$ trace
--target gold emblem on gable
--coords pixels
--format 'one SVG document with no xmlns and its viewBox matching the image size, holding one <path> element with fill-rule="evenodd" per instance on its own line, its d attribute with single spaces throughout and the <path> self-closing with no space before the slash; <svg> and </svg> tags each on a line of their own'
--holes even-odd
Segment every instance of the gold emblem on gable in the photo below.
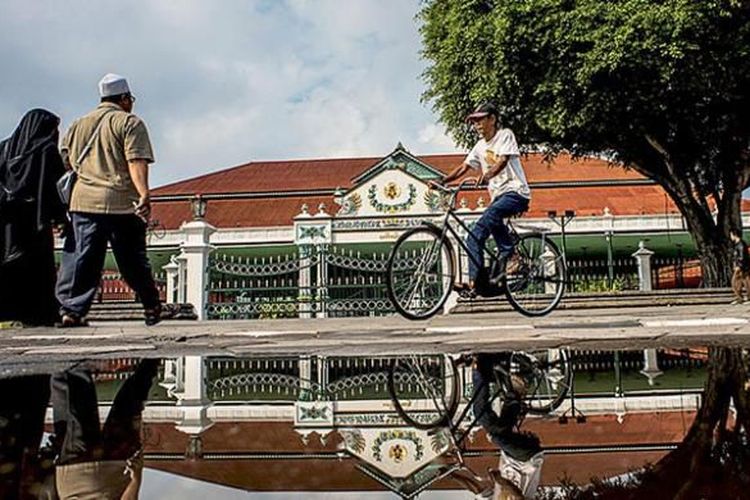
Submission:
<svg viewBox="0 0 750 500">
<path fill-rule="evenodd" d="M 400 444 L 395 444 L 389 448 L 389 456 L 393 461 L 397 463 L 401 463 L 405 459 L 407 455 L 407 451 L 405 447 Z"/>
<path fill-rule="evenodd" d="M 389 199 L 395 199 L 399 197 L 401 193 L 401 188 L 394 182 L 390 182 L 385 185 L 384 190 L 385 196 Z"/>
</svg>

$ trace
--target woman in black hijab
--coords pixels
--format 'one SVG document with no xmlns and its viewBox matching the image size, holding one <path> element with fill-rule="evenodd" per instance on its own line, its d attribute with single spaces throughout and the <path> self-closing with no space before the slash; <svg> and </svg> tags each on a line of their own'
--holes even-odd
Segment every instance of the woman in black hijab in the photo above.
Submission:
<svg viewBox="0 0 750 500">
<path fill-rule="evenodd" d="M 53 225 L 66 221 L 65 209 L 56 190 L 56 181 L 64 174 L 64 167 L 58 150 L 59 118 L 50 112 L 42 109 L 34 109 L 25 114 L 12 136 L 0 143 L 0 321 L 19 321 L 28 325 L 53 325 L 59 317 L 58 306 L 54 293 L 55 276 Z"/>
</svg>

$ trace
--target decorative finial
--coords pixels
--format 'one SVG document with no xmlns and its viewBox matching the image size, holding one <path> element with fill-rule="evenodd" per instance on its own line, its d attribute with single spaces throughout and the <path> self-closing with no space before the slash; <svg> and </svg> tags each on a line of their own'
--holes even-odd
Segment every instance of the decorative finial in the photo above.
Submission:
<svg viewBox="0 0 750 500">
<path fill-rule="evenodd" d="M 484 207 L 485 209 L 485 202 L 483 196 L 480 196 L 477 201 L 477 208 L 483 209 Z"/>
<path fill-rule="evenodd" d="M 304 215 L 309 215 L 309 206 L 307 203 L 303 203 L 302 207 L 301 208 L 301 214 Z"/>
<path fill-rule="evenodd" d="M 468 202 L 466 198 L 465 197 L 461 199 L 460 203 L 460 207 L 463 209 L 467 208 L 468 204 Z"/>
<path fill-rule="evenodd" d="M 318 206 L 317 208 L 318 210 L 318 215 L 328 215 L 326 211 L 326 207 L 325 203 L 321 202 Z"/>
</svg>

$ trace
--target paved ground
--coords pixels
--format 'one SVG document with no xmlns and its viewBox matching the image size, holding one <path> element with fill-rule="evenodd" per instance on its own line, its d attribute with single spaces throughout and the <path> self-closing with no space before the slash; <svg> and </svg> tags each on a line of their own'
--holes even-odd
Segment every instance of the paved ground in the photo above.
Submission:
<svg viewBox="0 0 750 500">
<path fill-rule="evenodd" d="M 750 306 L 704 305 L 557 311 L 544 318 L 530 319 L 513 312 L 441 316 L 420 323 L 398 317 L 334 319 L 242 321 L 172 321 L 149 328 L 139 322 L 103 323 L 86 328 L 65 330 L 48 328 L 0 330 L 0 376 L 25 371 L 49 370 L 55 365 L 85 358 L 154 356 L 167 357 L 191 354 L 223 356 L 259 356 L 275 354 L 374 355 L 409 353 L 488 351 L 566 346 L 589 349 L 615 349 L 719 345 L 730 346 L 750 346 Z"/>
</svg>

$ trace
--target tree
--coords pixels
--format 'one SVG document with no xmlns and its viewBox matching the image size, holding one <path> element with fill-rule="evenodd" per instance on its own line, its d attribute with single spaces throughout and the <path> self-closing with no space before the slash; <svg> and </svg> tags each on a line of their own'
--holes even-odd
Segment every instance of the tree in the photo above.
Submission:
<svg viewBox="0 0 750 500">
<path fill-rule="evenodd" d="M 750 114 L 750 6 L 737 0 L 611 0 L 425 0 L 420 13 L 423 55 L 427 59 L 425 100 L 432 103 L 441 120 L 458 142 L 468 146 L 473 140 L 463 118 L 477 102 L 493 97 L 503 111 L 503 119 L 524 143 L 537 145 L 553 155 L 565 149 L 575 156 L 602 155 L 627 168 L 631 168 L 661 184 L 685 218 L 702 265 L 706 286 L 727 286 L 731 276 L 730 229 L 741 227 L 740 212 L 741 193 L 750 181 Z"/>
<path fill-rule="evenodd" d="M 420 14 L 423 54 L 429 63 L 424 75 L 428 87 L 422 98 L 431 103 L 455 140 L 467 146 L 474 140 L 463 118 L 477 103 L 491 97 L 499 104 L 504 120 L 525 144 L 534 144 L 553 155 L 565 149 L 575 156 L 603 155 L 658 182 L 672 198 L 686 220 L 701 261 L 706 286 L 725 286 L 730 282 L 731 262 L 730 229 L 739 229 L 741 193 L 750 180 L 750 4 L 734 0 L 424 0 Z M 714 347 L 709 353 L 709 372 L 703 404 L 682 445 L 654 466 L 654 480 L 643 487 L 662 492 L 664 498 L 696 498 L 693 487 L 700 476 L 721 470 L 721 452 L 738 443 L 746 449 L 750 424 L 750 399 L 746 351 Z M 733 433 L 726 432 L 731 400 L 737 411 Z"/>
</svg>

